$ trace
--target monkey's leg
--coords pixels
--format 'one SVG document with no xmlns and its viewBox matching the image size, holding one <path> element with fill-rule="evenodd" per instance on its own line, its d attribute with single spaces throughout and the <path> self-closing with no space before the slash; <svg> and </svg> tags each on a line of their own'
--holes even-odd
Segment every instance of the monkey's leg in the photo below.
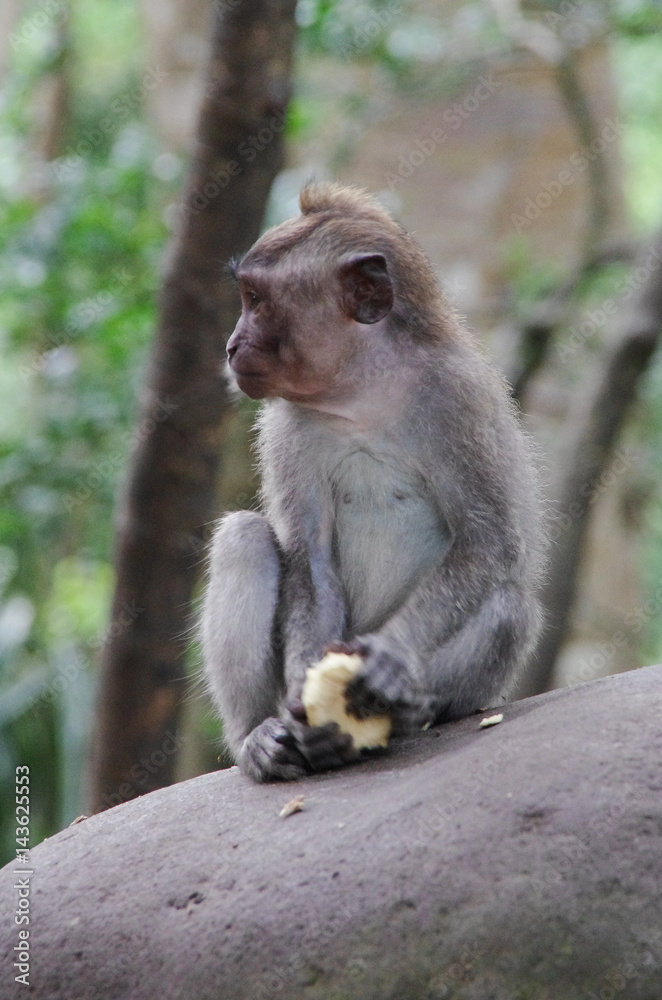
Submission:
<svg viewBox="0 0 662 1000">
<path fill-rule="evenodd" d="M 274 625 L 278 601 L 280 565 L 277 543 L 267 520 L 255 512 L 242 511 L 227 515 L 216 529 L 211 548 L 208 586 L 203 607 L 201 632 L 206 678 L 215 703 L 223 720 L 225 741 L 244 772 L 259 781 L 272 778 L 295 779 L 308 772 L 305 760 L 296 748 L 294 738 L 276 716 L 283 693 L 282 663 L 274 644 Z"/>
<path fill-rule="evenodd" d="M 537 601 L 514 583 L 504 583 L 495 589 L 466 621 L 433 655 L 427 667 L 426 675 L 435 704 L 435 721 L 460 718 L 505 702 L 512 687 L 533 650 L 540 630 L 541 614 Z"/>
<path fill-rule="evenodd" d="M 428 723 L 462 717 L 499 703 L 532 648 L 540 624 L 537 603 L 513 584 L 504 584 L 494 590 L 462 624 L 433 651 L 424 656 L 405 643 L 392 644 L 385 635 L 365 636 L 348 645 L 347 652 L 354 648 L 364 657 L 365 665 L 347 688 L 348 709 L 360 718 L 382 713 L 386 708 L 392 712 L 395 733 L 412 732 Z"/>
<path fill-rule="evenodd" d="M 274 642 L 280 588 L 281 560 L 276 539 L 266 519 L 254 512 L 242 511 L 225 516 L 216 530 L 211 547 L 209 581 L 203 608 L 201 635 L 207 681 L 218 710 L 223 719 L 225 740 L 241 769 L 255 780 L 293 780 L 311 772 L 341 766 L 355 757 L 351 739 L 332 724 L 320 727 L 309 727 L 295 705 L 295 712 L 283 710 L 283 718 L 277 717 L 285 695 L 282 658 Z"/>
</svg>

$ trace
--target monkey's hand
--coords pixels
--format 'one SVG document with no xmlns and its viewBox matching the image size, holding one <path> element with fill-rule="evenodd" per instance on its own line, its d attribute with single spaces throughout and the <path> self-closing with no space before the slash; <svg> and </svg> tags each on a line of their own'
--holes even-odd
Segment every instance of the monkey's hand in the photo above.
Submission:
<svg viewBox="0 0 662 1000">
<path fill-rule="evenodd" d="M 411 676 L 410 668 L 399 656 L 382 647 L 371 636 L 346 643 L 340 642 L 331 644 L 326 651 L 361 656 L 365 664 L 348 683 L 345 694 L 348 713 L 360 719 L 387 714 L 391 716 L 394 735 L 404 735 L 413 733 L 434 721 L 436 711 L 433 697 L 420 693 Z"/>
<path fill-rule="evenodd" d="M 309 725 L 306 720 L 306 709 L 300 699 L 291 699 L 287 704 L 285 714 L 287 727 L 297 750 L 307 763 L 309 772 L 319 772 L 344 766 L 359 757 L 359 752 L 355 749 L 351 735 L 341 732 L 337 723 L 331 722 L 316 726 Z"/>
</svg>

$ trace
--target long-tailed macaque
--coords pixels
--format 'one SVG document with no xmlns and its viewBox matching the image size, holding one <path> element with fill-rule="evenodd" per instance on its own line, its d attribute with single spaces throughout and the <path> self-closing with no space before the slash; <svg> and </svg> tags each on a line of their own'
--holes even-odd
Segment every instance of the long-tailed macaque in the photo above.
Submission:
<svg viewBox="0 0 662 1000">
<path fill-rule="evenodd" d="M 224 737 L 242 771 L 258 780 L 291 779 L 346 763 L 356 756 L 352 741 L 334 725 L 308 726 L 300 699 L 306 669 L 330 650 L 361 654 L 363 666 L 347 687 L 347 711 L 360 718 L 389 711 L 397 735 L 499 704 L 532 650 L 542 617 L 534 593 L 543 551 L 538 495 L 529 442 L 521 431 L 506 388 L 472 342 L 440 292 L 431 265 L 416 243 L 369 194 L 356 189 L 323 183 L 306 186 L 301 195 L 302 215 L 270 230 L 232 267 L 241 295 L 243 311 L 227 347 L 229 367 L 238 387 L 251 398 L 265 400 L 258 422 L 263 512 L 231 512 L 220 521 L 213 539 L 202 622 L 205 675 L 224 723 Z"/>
</svg>

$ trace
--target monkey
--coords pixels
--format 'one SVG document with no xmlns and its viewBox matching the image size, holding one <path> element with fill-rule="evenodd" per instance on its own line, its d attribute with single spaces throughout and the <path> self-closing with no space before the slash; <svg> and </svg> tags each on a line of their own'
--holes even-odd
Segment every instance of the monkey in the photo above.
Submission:
<svg viewBox="0 0 662 1000">
<path fill-rule="evenodd" d="M 360 654 L 363 664 L 346 689 L 347 711 L 359 718 L 390 712 L 393 735 L 404 735 L 503 703 L 534 647 L 543 617 L 535 594 L 545 555 L 536 458 L 507 388 L 443 296 L 430 261 L 415 241 L 368 192 L 328 182 L 306 184 L 300 195 L 301 214 L 267 231 L 231 268 L 241 296 L 242 313 L 227 344 L 228 374 L 237 389 L 262 404 L 257 420 L 257 454 L 261 480 L 260 509 L 227 513 L 214 529 L 201 620 L 204 674 L 223 723 L 224 738 L 241 771 L 258 781 L 288 780 L 346 765 L 357 758 L 351 739 L 334 724 L 308 726 L 300 695 L 307 668 L 329 651 Z"/>
</svg>

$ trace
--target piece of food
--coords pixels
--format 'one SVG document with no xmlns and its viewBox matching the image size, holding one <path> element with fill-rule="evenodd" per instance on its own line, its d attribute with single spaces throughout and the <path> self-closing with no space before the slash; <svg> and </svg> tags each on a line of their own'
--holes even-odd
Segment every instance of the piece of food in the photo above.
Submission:
<svg viewBox="0 0 662 1000">
<path fill-rule="evenodd" d="M 479 728 L 485 728 L 493 726 L 498 724 L 503 721 L 503 714 L 497 714 L 492 716 L 485 718 L 479 723 Z"/>
<path fill-rule="evenodd" d="M 383 747 L 387 745 L 391 727 L 391 720 L 389 715 L 376 716 L 361 720 L 349 715 L 346 710 L 345 690 L 349 681 L 361 668 L 363 661 L 359 655 L 348 655 L 340 653 L 329 653 L 318 663 L 308 669 L 302 692 L 302 700 L 305 707 L 309 724 L 318 726 L 330 722 L 336 722 L 342 731 L 351 735 L 356 749 Z"/>
<path fill-rule="evenodd" d="M 286 818 L 295 813 L 303 811 L 304 795 L 298 795 L 286 803 L 279 812 L 279 817 Z"/>
</svg>

